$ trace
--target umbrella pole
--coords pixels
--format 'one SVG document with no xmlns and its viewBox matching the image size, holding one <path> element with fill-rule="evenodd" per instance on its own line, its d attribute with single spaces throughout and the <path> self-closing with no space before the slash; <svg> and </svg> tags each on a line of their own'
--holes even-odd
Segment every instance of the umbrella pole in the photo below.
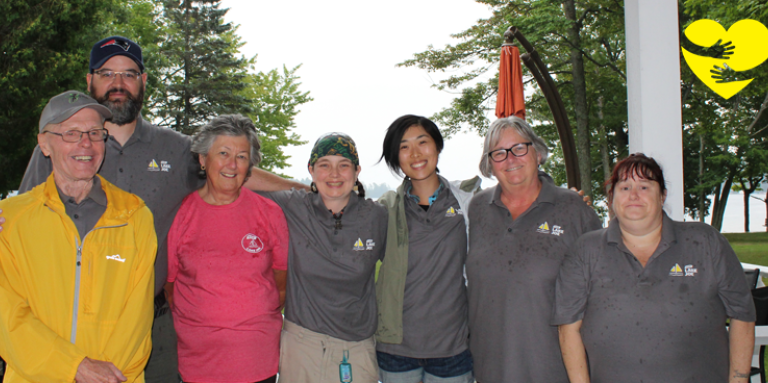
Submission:
<svg viewBox="0 0 768 383">
<path fill-rule="evenodd" d="M 553 115 L 554 121 L 557 128 L 561 143 L 565 163 L 568 186 L 581 189 L 580 175 L 578 167 L 578 156 L 575 145 L 573 134 L 562 100 L 553 80 L 546 67 L 533 47 L 516 27 L 512 26 L 504 33 L 505 39 L 505 44 L 512 44 L 516 38 L 528 53 L 521 55 L 521 59 L 533 76 L 543 93 Z"/>
</svg>

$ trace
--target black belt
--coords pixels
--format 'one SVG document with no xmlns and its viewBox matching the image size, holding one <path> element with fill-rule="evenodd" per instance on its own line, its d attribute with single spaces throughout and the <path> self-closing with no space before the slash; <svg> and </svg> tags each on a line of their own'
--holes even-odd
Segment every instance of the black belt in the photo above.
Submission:
<svg viewBox="0 0 768 383">
<path fill-rule="evenodd" d="M 165 292 L 163 291 L 155 297 L 154 302 L 154 319 L 167 313 L 170 309 L 166 299 Z"/>
</svg>

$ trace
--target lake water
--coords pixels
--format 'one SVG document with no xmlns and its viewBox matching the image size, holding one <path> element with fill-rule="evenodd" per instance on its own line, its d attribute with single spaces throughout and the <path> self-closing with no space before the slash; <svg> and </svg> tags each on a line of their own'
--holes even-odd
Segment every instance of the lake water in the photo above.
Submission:
<svg viewBox="0 0 768 383">
<path fill-rule="evenodd" d="M 731 193 L 727 203 L 721 232 L 728 233 L 744 233 L 744 202 L 742 192 L 737 193 Z M 750 232 L 762 232 L 766 231 L 765 222 L 766 224 L 766 207 L 765 203 L 750 197 L 750 227 L 749 225 Z M 765 192 L 756 192 L 751 195 L 765 200 Z M 704 222 L 711 223 L 711 216 L 706 216 Z M 692 220 L 689 216 L 687 220 Z"/>
</svg>

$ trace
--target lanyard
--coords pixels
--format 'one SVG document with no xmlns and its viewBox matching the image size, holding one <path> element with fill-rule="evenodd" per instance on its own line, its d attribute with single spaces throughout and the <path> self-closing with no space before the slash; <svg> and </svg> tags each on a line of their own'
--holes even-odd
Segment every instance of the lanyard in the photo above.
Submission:
<svg viewBox="0 0 768 383">
<path fill-rule="evenodd" d="M 343 360 L 339 365 L 340 383 L 352 383 L 352 367 L 350 363 L 348 363 L 349 355 L 349 351 L 344 349 L 343 354 Z"/>
</svg>

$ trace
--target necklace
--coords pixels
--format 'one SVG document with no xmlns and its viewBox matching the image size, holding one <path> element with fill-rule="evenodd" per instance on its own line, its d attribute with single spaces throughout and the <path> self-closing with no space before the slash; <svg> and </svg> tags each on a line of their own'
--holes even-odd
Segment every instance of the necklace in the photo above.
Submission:
<svg viewBox="0 0 768 383">
<path fill-rule="evenodd" d="M 331 210 L 332 215 L 335 220 L 335 224 L 334 229 L 338 230 L 342 229 L 342 223 L 341 221 L 344 211 L 342 210 L 337 213 L 333 213 Z"/>
</svg>

